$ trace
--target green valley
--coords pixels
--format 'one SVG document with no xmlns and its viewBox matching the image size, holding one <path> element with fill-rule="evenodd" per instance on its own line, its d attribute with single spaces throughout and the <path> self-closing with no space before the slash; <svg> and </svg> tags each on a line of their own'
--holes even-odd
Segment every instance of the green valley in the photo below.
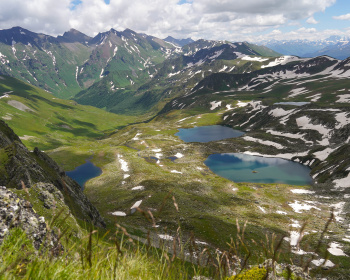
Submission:
<svg viewBox="0 0 350 280">
<path fill-rule="evenodd" d="M 349 179 L 350 161 L 348 157 L 350 133 L 350 73 L 349 58 L 342 61 L 325 56 L 313 58 L 301 58 L 294 56 L 282 56 L 266 48 L 250 44 L 200 40 L 181 47 L 147 35 L 127 30 L 120 32 L 112 30 L 92 38 L 73 30 L 58 38 L 60 48 L 48 37 L 41 47 L 50 45 L 51 55 L 45 51 L 40 54 L 55 57 L 56 68 L 53 72 L 45 58 L 36 57 L 40 65 L 28 71 L 27 61 L 2 63 L 0 70 L 0 117 L 18 135 L 19 140 L 9 132 L 5 125 L 1 127 L 5 140 L 0 141 L 0 172 L 5 174 L 10 166 L 21 163 L 18 158 L 30 158 L 29 163 L 23 170 L 25 187 L 21 189 L 21 176 L 12 180 L 10 175 L 0 182 L 16 182 L 15 194 L 29 200 L 47 220 L 54 217 L 47 206 L 53 208 L 41 180 L 51 184 L 59 183 L 58 189 L 65 194 L 65 182 L 83 202 L 86 198 L 98 211 L 78 207 L 70 200 L 68 209 L 61 205 L 60 195 L 52 191 L 62 209 L 71 213 L 69 223 L 82 225 L 74 240 L 92 231 L 86 223 L 92 220 L 106 225 L 106 229 L 99 229 L 99 234 L 112 238 L 116 232 L 125 234 L 118 242 L 126 237 L 139 245 L 130 249 L 139 258 L 139 246 L 154 245 L 151 263 L 161 251 L 161 265 L 168 263 L 163 258 L 177 260 L 184 280 L 199 275 L 210 275 L 219 279 L 226 279 L 214 269 L 221 261 L 213 260 L 208 268 L 198 261 L 200 253 L 215 254 L 220 258 L 235 251 L 236 263 L 235 272 L 241 272 L 240 268 L 263 263 L 268 259 L 282 263 L 291 263 L 304 268 L 313 277 L 339 279 L 350 271 L 348 259 L 350 254 Z M 313 184 L 302 186 L 248 182 L 239 183 L 225 179 L 213 173 L 204 163 L 208 156 L 216 153 L 239 153 L 292 160 L 310 168 Z M 207 125 L 223 125 L 245 132 L 240 137 L 208 142 L 184 142 L 174 134 L 180 129 Z M 88 181 L 82 190 L 64 174 L 89 160 L 102 169 L 102 174 Z M 0 47 L 1 59 L 9 59 L 37 46 L 29 42 L 23 46 L 18 43 Z M 52 175 L 37 176 L 39 168 Z M 60 61 L 58 53 L 66 52 L 65 61 Z M 176 271 L 170 270 L 169 279 L 176 279 Z M 34 152 L 26 152 L 19 139 Z M 34 76 L 32 70 L 39 69 L 42 74 Z M 164 275 L 152 276 L 156 279 L 167 279 Z M 51 163 L 50 156 L 58 165 Z M 100 246 L 106 248 L 110 242 Z M 31 55 L 40 51 L 30 51 Z"/>
</svg>

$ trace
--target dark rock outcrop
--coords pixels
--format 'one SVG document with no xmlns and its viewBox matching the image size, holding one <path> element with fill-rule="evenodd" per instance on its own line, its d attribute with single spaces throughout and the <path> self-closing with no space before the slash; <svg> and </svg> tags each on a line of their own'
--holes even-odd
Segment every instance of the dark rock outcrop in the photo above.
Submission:
<svg viewBox="0 0 350 280">
<path fill-rule="evenodd" d="M 36 249 L 39 249 L 41 245 L 47 246 L 56 251 L 60 245 L 57 237 L 53 232 L 49 232 L 44 217 L 35 213 L 30 202 L 20 198 L 16 194 L 2 186 L 0 186 L 0 245 L 6 236 L 12 228 L 19 227 L 26 233 L 29 239 L 33 240 L 33 244 Z"/>
<path fill-rule="evenodd" d="M 22 143 L 18 136 L 2 121 L 0 121 L 0 184 L 9 188 L 14 188 L 21 189 L 24 183 L 26 188 L 30 188 L 34 184 L 41 182 L 51 184 L 61 192 L 66 203 L 75 217 L 88 223 L 92 223 L 96 226 L 106 226 L 97 209 L 91 203 L 83 193 L 80 186 L 75 181 L 68 177 L 62 169 L 48 156 L 36 148 L 33 152 L 29 152 L 27 148 Z"/>
</svg>

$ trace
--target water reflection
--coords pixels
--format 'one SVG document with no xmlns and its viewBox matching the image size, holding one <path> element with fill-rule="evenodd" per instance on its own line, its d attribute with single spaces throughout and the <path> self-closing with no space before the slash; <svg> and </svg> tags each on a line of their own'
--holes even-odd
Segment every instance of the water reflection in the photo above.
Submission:
<svg viewBox="0 0 350 280">
<path fill-rule="evenodd" d="M 244 132 L 237 130 L 232 129 L 232 128 L 219 125 L 213 125 L 211 126 L 205 126 L 197 127 L 186 129 L 179 129 L 179 132 L 174 135 L 178 136 L 182 140 L 186 142 L 207 142 L 221 140 L 225 139 L 230 138 L 238 137 L 244 134 Z"/>
<path fill-rule="evenodd" d="M 233 181 L 238 182 L 272 183 L 281 183 L 295 185 L 303 185 L 312 183 L 312 179 L 309 174 L 310 170 L 309 168 L 298 163 L 279 158 L 268 158 L 249 155 L 236 153 L 225 153 L 223 154 L 214 154 L 209 156 L 205 162 L 205 163 L 212 171 L 218 175 Z"/>
</svg>

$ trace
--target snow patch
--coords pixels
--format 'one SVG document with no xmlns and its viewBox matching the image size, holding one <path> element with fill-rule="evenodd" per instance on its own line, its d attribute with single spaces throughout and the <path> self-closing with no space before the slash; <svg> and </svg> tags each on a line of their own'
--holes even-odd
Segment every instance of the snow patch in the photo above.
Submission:
<svg viewBox="0 0 350 280">
<path fill-rule="evenodd" d="M 289 114 L 295 110 L 285 110 L 282 108 L 276 108 L 271 110 L 270 109 L 269 115 L 271 115 L 275 117 L 280 117 L 285 116 Z"/>
<path fill-rule="evenodd" d="M 211 106 L 210 110 L 213 110 L 220 106 L 221 106 L 222 102 L 223 101 L 213 101 L 209 103 L 211 104 Z"/>
<path fill-rule="evenodd" d="M 347 177 L 341 179 L 337 179 L 332 182 L 335 184 L 335 189 L 342 188 L 349 188 L 350 186 L 350 171 L 348 175 L 347 176 Z"/>
<path fill-rule="evenodd" d="M 134 187 L 130 190 L 143 190 L 146 188 L 143 186 L 137 186 L 135 187 Z"/>
<path fill-rule="evenodd" d="M 130 140 L 139 140 L 139 136 L 143 133 L 136 133 L 136 135 Z"/>
<path fill-rule="evenodd" d="M 322 94 L 321 93 L 317 93 L 319 94 L 316 94 L 312 96 L 306 97 L 306 98 L 310 99 L 311 102 L 315 102 L 319 100 L 321 98 Z"/>
<path fill-rule="evenodd" d="M 229 66 L 224 65 L 222 69 L 219 70 L 219 72 L 221 72 L 225 71 L 228 67 Z"/>
<path fill-rule="evenodd" d="M 169 72 L 168 77 L 171 77 L 179 74 L 181 71 L 179 71 L 175 73 L 170 73 Z"/>
<path fill-rule="evenodd" d="M 308 153 L 309 152 L 293 153 L 288 153 L 272 155 L 262 154 L 255 152 L 245 151 L 244 154 L 258 156 L 266 157 L 271 158 L 269 157 L 278 158 L 287 159 L 291 160 L 294 157 L 302 157 L 307 155 Z"/>
<path fill-rule="evenodd" d="M 302 116 L 304 117 L 297 118 L 296 121 L 297 125 L 301 128 L 299 129 L 309 129 L 318 131 L 323 137 L 322 141 L 318 141 L 320 145 L 325 145 L 323 146 L 329 145 L 329 141 L 328 139 L 330 136 L 331 130 L 322 125 L 316 125 L 311 123 L 311 119 L 306 116 Z"/>
<path fill-rule="evenodd" d="M 100 75 L 101 80 L 104 76 L 103 77 L 104 68 L 102 68 Z"/>
<path fill-rule="evenodd" d="M 334 267 L 335 265 L 334 263 L 329 260 L 321 259 L 317 260 L 312 260 L 312 263 L 316 266 L 321 266 L 321 265 L 325 267 Z"/>
<path fill-rule="evenodd" d="M 304 135 L 306 134 L 302 134 L 284 133 L 280 132 L 271 130 L 269 130 L 265 132 L 272 134 L 273 135 L 280 136 L 288 138 L 297 139 L 303 140 L 304 142 L 313 144 L 313 142 L 312 141 L 308 141 L 302 137 L 306 136 Z"/>
<path fill-rule="evenodd" d="M 225 50 L 221 49 L 223 50 L 216 51 L 211 57 L 209 57 L 210 60 L 211 58 L 211 60 L 216 58 L 220 56 L 223 52 Z"/>
<path fill-rule="evenodd" d="M 350 101 L 350 94 L 345 94 L 343 95 L 339 95 L 338 97 L 339 99 L 335 102 L 342 103 L 349 103 Z"/>
<path fill-rule="evenodd" d="M 314 194 L 315 192 L 316 191 L 312 191 L 303 189 L 292 189 L 291 192 L 295 194 Z"/>
<path fill-rule="evenodd" d="M 237 104 L 235 105 L 239 107 L 244 107 L 248 105 L 250 103 L 248 102 L 242 102 L 238 100 Z"/>
<path fill-rule="evenodd" d="M 166 234 L 162 235 L 164 234 L 160 234 L 158 235 L 160 239 L 169 240 L 167 241 L 171 241 L 175 238 L 171 236 Z"/>
<path fill-rule="evenodd" d="M 125 171 L 123 172 L 128 172 L 129 170 L 128 163 L 123 159 L 121 155 L 118 155 L 118 159 L 120 164 L 121 164 L 121 170 Z"/>
<path fill-rule="evenodd" d="M 305 203 L 300 203 L 300 202 L 295 200 L 294 203 L 288 203 L 289 206 L 293 208 L 294 212 L 299 213 L 301 213 L 302 210 L 304 210 L 308 211 L 312 209 L 313 208 L 317 210 L 322 210 L 312 205 Z"/>
<path fill-rule="evenodd" d="M 247 141 L 256 142 L 260 144 L 271 146 L 272 146 L 278 149 L 284 149 L 284 145 L 283 147 L 281 144 L 266 140 L 263 140 L 255 138 L 248 136 L 244 136 L 243 139 Z"/>
<path fill-rule="evenodd" d="M 273 61 L 266 65 L 262 65 L 261 68 L 274 67 L 272 66 L 280 65 L 284 65 L 290 62 L 294 61 L 303 60 L 295 56 L 283 56 L 278 58 L 277 58 Z"/>
<path fill-rule="evenodd" d="M 140 200 L 136 202 L 133 204 L 133 207 L 132 205 L 130 209 L 134 209 L 139 207 L 141 205 L 142 201 L 143 200 Z"/>
<path fill-rule="evenodd" d="M 182 119 L 178 121 L 177 122 L 177 123 L 181 122 L 191 117 L 187 117 Z"/>
<path fill-rule="evenodd" d="M 241 58 L 242 60 L 251 61 L 255 61 L 262 62 L 268 60 L 268 58 L 255 57 L 245 56 Z"/>
<path fill-rule="evenodd" d="M 343 112 L 335 114 L 335 119 L 337 120 L 338 124 L 336 125 L 336 129 L 339 129 L 350 123 L 350 118 L 348 118 L 348 112 Z"/>
<path fill-rule="evenodd" d="M 313 154 L 314 156 L 322 161 L 323 161 L 336 149 L 329 148 L 327 148 L 321 151 L 315 152 Z"/>
<path fill-rule="evenodd" d="M 126 213 L 121 211 L 114 211 L 116 212 L 112 212 L 111 215 L 118 216 L 126 216 Z"/>
<path fill-rule="evenodd" d="M 297 88 L 290 91 L 291 94 L 288 97 L 288 98 L 292 98 L 306 93 L 309 92 L 305 89 L 307 88 Z"/>
<path fill-rule="evenodd" d="M 175 154 L 175 157 L 180 158 L 182 158 L 184 155 L 178 152 L 178 153 Z"/>
<path fill-rule="evenodd" d="M 327 251 L 333 255 L 338 256 L 349 256 L 347 255 L 343 252 L 344 251 L 340 249 L 341 247 L 341 245 L 340 244 L 336 242 L 332 242 L 329 246 L 331 246 L 326 250 L 329 250 Z"/>
</svg>

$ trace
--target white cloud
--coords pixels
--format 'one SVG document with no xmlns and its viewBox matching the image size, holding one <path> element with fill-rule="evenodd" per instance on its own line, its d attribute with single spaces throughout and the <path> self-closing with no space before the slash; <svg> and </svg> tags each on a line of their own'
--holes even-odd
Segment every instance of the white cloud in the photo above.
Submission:
<svg viewBox="0 0 350 280">
<path fill-rule="evenodd" d="M 53 35 L 58 35 L 68 30 L 72 27 L 91 36 L 95 35 L 99 32 L 103 32 L 113 28 L 119 30 L 129 28 L 138 32 L 142 32 L 162 38 L 169 35 L 179 38 L 191 37 L 195 39 L 201 38 L 212 39 L 223 39 L 235 41 L 244 39 L 250 34 L 266 30 L 270 28 L 276 29 L 283 25 L 306 19 L 311 20 L 313 14 L 323 10 L 334 4 L 336 0 L 252 0 L 237 1 L 227 0 L 201 0 L 185 1 L 183 5 L 178 4 L 179 0 L 111 0 L 109 5 L 102 0 L 84 0 L 71 11 L 71 0 L 34 0 L 28 1 L 18 0 L 0 1 L 0 28 L 9 28 L 13 26 L 21 26 L 35 32 L 41 32 Z"/>
<path fill-rule="evenodd" d="M 282 34 L 282 31 L 277 29 L 274 30 L 270 33 L 273 34 L 277 35 Z"/>
<path fill-rule="evenodd" d="M 310 17 L 305 21 L 309 24 L 318 24 L 319 22 L 318 21 L 313 18 L 315 17 Z"/>
<path fill-rule="evenodd" d="M 347 14 L 338 16 L 334 16 L 333 19 L 340 20 L 350 20 L 350 13 Z"/>
<path fill-rule="evenodd" d="M 336 29 L 318 30 L 315 28 L 308 28 L 302 27 L 297 30 L 284 33 L 280 32 L 277 32 L 274 30 L 267 34 L 261 35 L 254 38 L 247 38 L 248 41 L 256 42 L 264 40 L 291 40 L 302 39 L 307 40 L 314 41 L 327 38 L 333 35 L 345 36 L 346 37 L 350 36 L 350 28 L 342 31 Z"/>
<path fill-rule="evenodd" d="M 62 0 L 58 1 L 48 0 L 34 0 L 30 1 L 13 0 L 9 1 L 0 1 L 0 28 L 10 28 L 14 26 L 20 26 L 37 32 L 41 32 L 55 35 L 60 33 L 69 29 L 69 25 L 66 19 L 70 17 L 70 8 L 69 10 L 70 0 Z"/>
<path fill-rule="evenodd" d="M 303 27 L 294 32 L 301 33 L 313 33 L 317 32 L 316 28 L 307 28 Z"/>
</svg>

